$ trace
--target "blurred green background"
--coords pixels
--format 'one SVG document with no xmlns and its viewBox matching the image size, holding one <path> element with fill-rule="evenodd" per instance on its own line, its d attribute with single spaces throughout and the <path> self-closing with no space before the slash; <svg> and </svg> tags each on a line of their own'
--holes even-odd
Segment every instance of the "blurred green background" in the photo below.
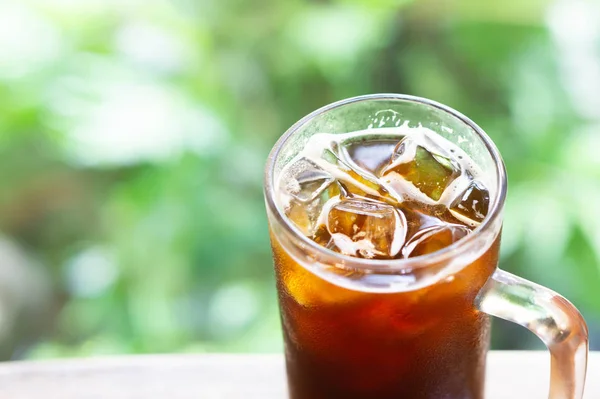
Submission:
<svg viewBox="0 0 600 399">
<path fill-rule="evenodd" d="M 424 96 L 448 104 L 474 119 L 497 143 L 507 163 L 510 185 L 505 217 L 501 267 L 561 292 L 583 311 L 592 332 L 592 348 L 600 349 L 600 10 L 597 3 L 578 1 L 532 1 L 278 0 L 2 0 L 0 8 L 0 359 L 11 359 L 134 353 L 227 351 L 236 352 L 279 352 L 282 346 L 261 185 L 264 160 L 275 140 L 295 121 L 316 108 L 345 97 L 378 92 L 396 92 Z M 493 339 L 494 348 L 542 348 L 541 343 L 526 330 L 497 321 Z"/>
</svg>

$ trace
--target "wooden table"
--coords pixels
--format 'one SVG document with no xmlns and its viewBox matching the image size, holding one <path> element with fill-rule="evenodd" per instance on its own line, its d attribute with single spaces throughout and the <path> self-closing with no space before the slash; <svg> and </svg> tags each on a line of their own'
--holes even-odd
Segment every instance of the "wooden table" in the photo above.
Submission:
<svg viewBox="0 0 600 399">
<path fill-rule="evenodd" d="M 4 363 L 0 365 L 0 399 L 142 399 L 155 398 L 180 399 L 266 399 L 285 398 L 285 377 L 283 356 L 279 355 L 155 355 L 78 360 Z M 547 399 L 549 372 L 549 355 L 544 352 L 493 352 L 489 355 L 486 399 Z M 591 354 L 585 399 L 600 399 L 600 352 Z"/>
</svg>

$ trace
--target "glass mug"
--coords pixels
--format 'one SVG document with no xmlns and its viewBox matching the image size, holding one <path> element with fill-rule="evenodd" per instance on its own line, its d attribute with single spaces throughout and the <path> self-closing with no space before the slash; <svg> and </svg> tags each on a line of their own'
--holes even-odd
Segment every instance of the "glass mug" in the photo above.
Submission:
<svg viewBox="0 0 600 399">
<path fill-rule="evenodd" d="M 392 94 L 379 94 L 346 99 L 317 110 L 293 125 L 276 143 L 266 165 L 265 193 L 283 329 L 289 390 L 291 399 L 393 399 L 483 399 L 485 367 L 490 338 L 490 315 L 514 322 L 528 328 L 544 342 L 551 354 L 551 376 L 550 399 L 581 399 L 584 388 L 588 349 L 587 326 L 575 307 L 557 293 L 497 268 L 503 208 L 507 185 L 504 165 L 498 150 L 490 139 L 474 122 L 451 108 L 423 98 Z M 288 218 L 276 198 L 275 185 L 283 168 L 303 147 L 312 135 L 322 132 L 340 134 L 376 127 L 398 127 L 400 122 L 426 127 L 460 147 L 477 163 L 491 183 L 489 213 L 472 234 L 439 251 L 413 258 L 388 260 L 355 258 L 331 251 L 306 237 Z"/>
</svg>

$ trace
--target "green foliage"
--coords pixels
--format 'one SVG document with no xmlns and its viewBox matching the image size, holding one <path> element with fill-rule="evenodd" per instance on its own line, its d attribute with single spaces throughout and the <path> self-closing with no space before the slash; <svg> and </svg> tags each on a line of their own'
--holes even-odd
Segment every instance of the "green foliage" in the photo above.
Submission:
<svg viewBox="0 0 600 399">
<path fill-rule="evenodd" d="M 45 300 L 46 322 L 30 326 L 27 334 L 19 333 L 31 315 L 22 309 L 19 318 L 7 319 L 10 337 L 3 340 L 2 357 L 45 357 L 180 351 L 278 351 L 281 341 L 262 192 L 262 168 L 270 147 L 288 126 L 312 110 L 341 98 L 375 92 L 402 92 L 442 101 L 471 117 L 494 138 L 507 162 L 510 184 L 506 213 L 502 267 L 564 293 L 582 310 L 597 335 L 600 322 L 600 228 L 599 115 L 589 116 L 586 93 L 581 58 L 597 66 L 600 61 L 591 44 L 576 54 L 569 46 L 568 27 L 552 18 L 560 10 L 541 1 L 500 3 L 460 0 L 454 2 L 393 0 L 285 1 L 108 1 L 12 0 L 0 4 L 0 231 L 28 255 L 22 266 L 42 271 L 51 289 Z M 500 328 L 495 343 L 500 347 L 524 347 Z"/>
</svg>

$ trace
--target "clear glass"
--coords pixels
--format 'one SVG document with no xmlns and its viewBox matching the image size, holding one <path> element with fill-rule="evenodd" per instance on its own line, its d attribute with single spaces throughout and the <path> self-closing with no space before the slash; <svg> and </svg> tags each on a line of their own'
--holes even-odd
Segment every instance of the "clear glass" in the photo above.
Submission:
<svg viewBox="0 0 600 399">
<path fill-rule="evenodd" d="M 497 269 L 503 208 L 506 192 L 505 168 L 497 149 L 487 135 L 473 122 L 453 109 L 426 99 L 394 94 L 383 94 L 353 98 L 329 105 L 308 115 L 289 129 L 273 148 L 266 165 L 265 192 L 284 335 L 290 397 L 294 399 L 345 398 L 412 398 L 483 399 L 486 354 L 489 346 L 489 314 L 523 325 L 539 336 L 548 347 L 552 355 L 550 399 L 578 399 L 582 397 L 585 378 L 588 347 L 586 324 L 577 310 L 565 299 L 550 290 Z M 339 254 L 320 246 L 302 234 L 287 218 L 275 198 L 275 184 L 283 167 L 301 150 L 311 135 L 321 132 L 338 134 L 373 128 L 398 126 L 407 122 L 411 126 L 422 125 L 451 141 L 468 153 L 488 177 L 491 201 L 488 215 L 472 234 L 433 254 L 408 259 L 390 260 L 360 259 Z"/>
</svg>

